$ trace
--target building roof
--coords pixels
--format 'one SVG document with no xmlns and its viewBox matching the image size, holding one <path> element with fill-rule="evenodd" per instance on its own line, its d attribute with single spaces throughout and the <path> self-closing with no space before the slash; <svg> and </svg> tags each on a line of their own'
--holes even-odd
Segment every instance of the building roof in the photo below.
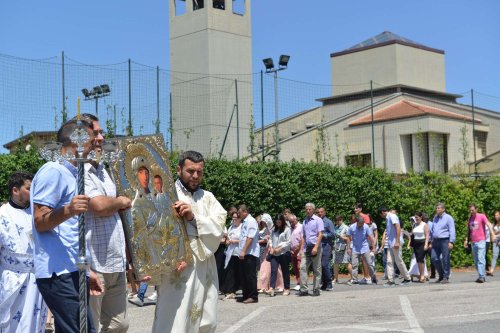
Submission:
<svg viewBox="0 0 500 333">
<path fill-rule="evenodd" d="M 407 38 L 400 36 L 389 31 L 385 31 L 347 49 L 339 52 L 331 53 L 330 57 L 334 57 L 365 50 L 369 49 L 388 45 L 393 44 L 399 44 L 421 49 L 442 54 L 444 54 L 444 50 L 435 49 L 413 41 Z"/>
<path fill-rule="evenodd" d="M 404 100 L 402 100 L 373 113 L 374 123 L 400 119 L 427 116 L 434 116 L 451 119 L 466 121 L 472 121 L 472 117 L 466 116 L 424 105 Z M 370 124 L 371 122 L 371 114 L 356 119 L 349 124 L 349 126 L 354 126 Z M 475 118 L 475 123 L 482 123 L 480 119 Z"/>
<path fill-rule="evenodd" d="M 321 98 L 315 100 L 321 102 L 325 105 L 340 103 L 344 103 L 346 101 L 350 101 L 358 99 L 370 98 L 371 94 L 376 97 L 398 93 L 408 93 L 413 95 L 432 98 L 455 103 L 457 98 L 464 97 L 461 95 L 455 94 L 420 88 L 401 84 L 374 88 L 371 91 L 368 89 L 359 92 L 355 92 Z"/>
<path fill-rule="evenodd" d="M 10 150 L 11 148 L 16 146 L 17 144 L 22 143 L 26 141 L 28 141 L 34 138 L 44 138 L 52 136 L 56 137 L 55 136 L 57 133 L 57 131 L 32 131 L 32 132 L 7 143 L 3 145 L 3 147 Z"/>
</svg>

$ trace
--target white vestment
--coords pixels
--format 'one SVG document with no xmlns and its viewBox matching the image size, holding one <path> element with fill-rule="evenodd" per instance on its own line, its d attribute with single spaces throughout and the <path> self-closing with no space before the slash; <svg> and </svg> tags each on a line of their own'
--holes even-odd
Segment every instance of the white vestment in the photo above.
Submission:
<svg viewBox="0 0 500 333">
<path fill-rule="evenodd" d="M 153 327 L 153 332 L 160 333 L 171 332 L 178 333 L 215 332 L 217 323 L 218 279 L 216 264 L 214 254 L 217 249 L 222 238 L 227 213 L 211 192 L 200 189 L 191 194 L 178 180 L 175 185 L 179 200 L 190 204 L 195 217 L 193 221 L 185 222 L 193 255 L 193 263 L 180 273 L 172 275 L 164 280 L 158 290 L 158 296 Z"/>
<path fill-rule="evenodd" d="M 45 323 L 47 316 L 47 307 L 38 290 L 34 273 L 32 229 L 32 217 L 29 209 L 18 209 L 8 203 L 0 207 L 0 333 L 15 332 L 23 333 L 28 332 L 40 333 L 45 332 Z"/>
</svg>

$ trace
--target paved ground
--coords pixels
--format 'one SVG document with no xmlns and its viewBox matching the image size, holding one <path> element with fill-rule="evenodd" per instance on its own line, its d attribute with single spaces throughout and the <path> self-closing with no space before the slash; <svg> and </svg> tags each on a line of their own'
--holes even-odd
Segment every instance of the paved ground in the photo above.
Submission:
<svg viewBox="0 0 500 333">
<path fill-rule="evenodd" d="M 219 301 L 218 316 L 219 321 L 217 331 L 222 333 L 239 332 L 332 332 L 337 331 L 360 332 L 433 332 L 440 333 L 479 332 L 499 332 L 500 312 L 500 271 L 493 277 L 489 277 L 484 285 L 472 282 L 478 277 L 474 271 L 469 272 L 454 272 L 448 285 L 429 283 L 414 283 L 408 286 L 384 287 L 380 285 L 366 286 L 348 286 L 344 284 L 336 285 L 334 292 L 324 292 L 318 297 L 303 297 L 278 295 L 274 298 L 264 295 L 259 298 L 259 303 L 246 305 L 232 301 Z M 153 304 L 139 308 L 129 304 L 130 333 L 149 332 L 152 325 L 155 308 Z"/>
</svg>

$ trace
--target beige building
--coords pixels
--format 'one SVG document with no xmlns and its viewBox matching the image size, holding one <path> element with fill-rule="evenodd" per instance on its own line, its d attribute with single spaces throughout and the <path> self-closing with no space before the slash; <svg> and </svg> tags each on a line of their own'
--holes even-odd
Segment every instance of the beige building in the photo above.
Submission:
<svg viewBox="0 0 500 333">
<path fill-rule="evenodd" d="M 216 155 L 222 150 L 224 157 L 235 158 L 246 153 L 249 142 L 249 135 L 252 107 L 252 74 L 251 0 L 234 2 L 230 0 L 169 0 L 170 51 L 172 126 L 172 141 L 174 150 L 194 149 L 208 155 Z M 235 7 L 239 2 L 241 7 Z"/>
<path fill-rule="evenodd" d="M 475 107 L 473 116 L 471 106 L 457 103 L 459 95 L 447 93 L 445 87 L 445 72 L 444 51 L 424 46 L 389 32 L 383 33 L 344 51 L 331 54 L 333 91 L 331 97 L 321 98 L 322 106 L 296 114 L 281 120 L 279 124 L 280 142 L 279 160 L 322 161 L 342 166 L 346 165 L 375 166 L 396 173 L 405 173 L 411 171 L 434 171 L 456 173 L 468 172 L 470 163 L 474 164 L 474 154 L 479 173 L 483 165 L 488 173 L 498 173 L 500 165 L 493 166 L 486 157 L 500 151 L 500 131 L 492 130 L 500 127 L 500 113 Z M 264 128 L 264 136 L 268 138 L 265 149 L 270 150 L 273 146 L 274 123 Z M 370 91 L 370 80 L 374 88 Z"/>
</svg>

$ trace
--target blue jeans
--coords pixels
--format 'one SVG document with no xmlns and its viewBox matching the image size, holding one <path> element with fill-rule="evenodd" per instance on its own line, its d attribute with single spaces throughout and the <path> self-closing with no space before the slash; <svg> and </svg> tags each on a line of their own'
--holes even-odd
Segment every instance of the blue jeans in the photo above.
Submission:
<svg viewBox="0 0 500 333">
<path fill-rule="evenodd" d="M 322 266 L 322 281 L 321 288 L 324 289 L 328 288 L 332 288 L 332 269 L 331 265 L 332 247 L 331 243 L 322 243 L 322 248 L 323 250 L 321 262 Z"/>
<path fill-rule="evenodd" d="M 485 276 L 485 268 L 486 262 L 485 258 L 486 250 L 486 243 L 483 239 L 483 241 L 475 242 L 472 243 L 472 252 L 475 264 L 478 274 L 480 278 L 484 278 Z"/>
<path fill-rule="evenodd" d="M 449 279 L 450 273 L 450 253 L 448 248 L 449 238 L 437 238 L 432 241 L 432 246 L 431 259 L 438 272 L 440 279 Z"/>
</svg>

